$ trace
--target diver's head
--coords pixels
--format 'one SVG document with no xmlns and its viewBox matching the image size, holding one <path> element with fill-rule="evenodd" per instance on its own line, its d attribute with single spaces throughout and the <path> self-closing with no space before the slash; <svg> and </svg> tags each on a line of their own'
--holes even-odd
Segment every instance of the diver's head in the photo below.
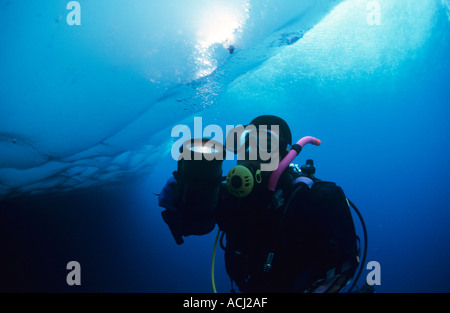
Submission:
<svg viewBox="0 0 450 313">
<path fill-rule="evenodd" d="M 238 164 L 254 168 L 260 169 L 264 172 L 270 172 L 275 170 L 280 162 L 287 154 L 287 148 L 291 143 L 292 139 L 289 127 L 285 121 L 277 116 L 269 115 L 262 115 L 252 120 L 251 123 L 245 126 L 237 126 L 228 133 L 227 137 L 226 148 L 231 151 L 237 154 Z"/>
<path fill-rule="evenodd" d="M 284 158 L 288 152 L 287 147 L 292 144 L 292 137 L 290 129 L 287 123 L 282 118 L 272 115 L 262 115 L 253 119 L 249 124 L 255 126 L 259 129 L 264 129 L 266 126 L 268 130 L 274 132 L 278 137 L 278 149 L 280 157 Z"/>
<path fill-rule="evenodd" d="M 272 172 L 276 170 L 280 162 L 288 153 L 287 148 L 291 143 L 292 139 L 289 127 L 283 119 L 272 115 L 265 115 L 254 118 L 249 125 L 236 127 L 228 133 L 227 137 L 226 148 L 231 151 L 237 154 L 237 165 L 229 173 L 227 177 L 227 186 L 230 192 L 239 197 L 243 197 L 255 192 L 259 189 L 264 190 Z"/>
</svg>

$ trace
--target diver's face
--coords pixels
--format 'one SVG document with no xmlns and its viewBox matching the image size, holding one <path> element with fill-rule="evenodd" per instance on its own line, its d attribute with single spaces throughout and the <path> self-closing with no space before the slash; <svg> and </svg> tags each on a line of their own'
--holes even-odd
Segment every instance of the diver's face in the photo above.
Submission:
<svg viewBox="0 0 450 313">
<path fill-rule="evenodd" d="M 251 124 L 244 127 L 241 125 L 235 127 L 228 132 L 226 140 L 226 150 L 234 152 L 237 156 L 238 164 L 241 165 L 247 164 L 255 169 L 259 169 L 263 172 L 271 172 L 277 169 L 281 159 L 280 155 L 284 155 L 284 153 L 280 153 L 279 125 L 260 125 L 256 126 Z"/>
<path fill-rule="evenodd" d="M 269 171 L 270 172 L 276 170 L 280 161 L 280 145 L 277 133 L 271 130 L 267 130 L 267 128 L 264 128 L 257 131 L 246 131 L 241 134 L 241 140 L 242 144 L 240 145 L 241 149 L 238 154 L 238 158 L 241 162 L 239 164 L 250 166 L 254 168 L 259 169 L 263 172 Z"/>
<path fill-rule="evenodd" d="M 278 151 L 277 152 L 273 152 L 271 153 L 269 158 L 265 160 L 260 159 L 262 158 L 258 158 L 255 160 L 249 159 L 247 158 L 242 160 L 238 160 L 236 164 L 241 165 L 248 167 L 250 167 L 256 170 L 260 169 L 263 175 L 265 174 L 263 173 L 269 173 L 269 174 L 277 169 L 280 161 L 280 159 Z"/>
</svg>

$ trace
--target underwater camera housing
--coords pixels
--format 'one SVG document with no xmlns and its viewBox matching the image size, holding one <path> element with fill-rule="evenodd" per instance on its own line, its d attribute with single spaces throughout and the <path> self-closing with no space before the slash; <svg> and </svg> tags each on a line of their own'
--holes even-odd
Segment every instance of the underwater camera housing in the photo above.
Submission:
<svg viewBox="0 0 450 313">
<path fill-rule="evenodd" d="M 222 163 L 225 158 L 226 151 L 220 142 L 213 140 L 203 138 L 201 139 L 193 139 L 185 141 L 180 149 L 180 155 L 178 163 L 178 168 L 175 177 L 181 184 L 181 202 L 188 208 L 194 209 L 198 212 L 207 212 L 212 210 L 217 206 L 219 198 L 221 181 L 223 181 L 222 174 Z"/>
<path fill-rule="evenodd" d="M 207 212 L 212 210 L 217 206 L 220 194 L 220 183 L 225 180 L 227 189 L 230 194 L 240 198 L 248 196 L 252 191 L 255 184 L 260 184 L 262 180 L 261 170 L 252 167 L 248 165 L 237 165 L 231 169 L 226 177 L 222 177 L 222 164 L 226 154 L 225 147 L 219 142 L 214 140 L 203 138 L 186 140 L 180 148 L 180 155 L 178 161 L 178 169 L 174 174 L 176 179 L 180 182 L 181 201 L 184 207 L 189 208 L 193 211 L 201 213 Z"/>
</svg>

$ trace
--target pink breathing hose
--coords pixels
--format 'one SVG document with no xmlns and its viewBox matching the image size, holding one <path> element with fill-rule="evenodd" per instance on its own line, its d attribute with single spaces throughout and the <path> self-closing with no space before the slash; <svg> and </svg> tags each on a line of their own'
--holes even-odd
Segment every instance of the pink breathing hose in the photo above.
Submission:
<svg viewBox="0 0 450 313">
<path fill-rule="evenodd" d="M 278 181 L 281 175 L 284 171 L 298 154 L 299 154 L 300 150 L 293 149 L 292 148 L 286 156 L 280 163 L 277 169 L 271 175 L 269 179 L 268 186 L 268 190 L 275 191 Z M 318 146 L 322 143 L 320 140 L 314 137 L 309 136 L 305 136 L 299 140 L 296 144 L 302 148 L 307 144 L 312 144 Z"/>
</svg>

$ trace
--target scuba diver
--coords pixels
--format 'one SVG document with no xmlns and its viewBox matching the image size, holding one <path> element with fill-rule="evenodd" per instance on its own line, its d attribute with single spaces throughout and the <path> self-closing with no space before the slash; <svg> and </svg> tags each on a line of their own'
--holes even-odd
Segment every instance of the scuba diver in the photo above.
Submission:
<svg viewBox="0 0 450 313">
<path fill-rule="evenodd" d="M 292 135 L 288 124 L 281 118 L 271 115 L 264 115 L 253 119 L 249 125 L 237 127 L 229 132 L 224 146 L 216 141 L 205 139 L 185 141 L 180 150 L 177 169 L 167 182 L 159 196 L 159 205 L 166 209 L 161 215 L 168 226 L 177 244 L 183 244 L 183 236 L 208 234 L 218 225 L 218 231 L 214 248 L 212 275 L 213 289 L 216 293 L 214 278 L 214 260 L 217 241 L 224 250 L 226 271 L 232 282 L 236 284 L 241 292 L 306 292 L 310 293 L 351 292 L 361 274 L 360 257 L 360 241 L 356 233 L 350 207 L 354 209 L 361 221 L 365 238 L 362 265 L 367 251 L 367 235 L 361 214 L 336 183 L 315 178 L 314 162 L 310 160 L 300 167 L 292 162 L 306 144 L 320 145 L 320 140 L 313 137 L 304 137 L 292 145 Z M 237 165 L 230 170 L 226 177 L 222 176 L 222 164 L 227 150 L 237 155 Z"/>
</svg>

